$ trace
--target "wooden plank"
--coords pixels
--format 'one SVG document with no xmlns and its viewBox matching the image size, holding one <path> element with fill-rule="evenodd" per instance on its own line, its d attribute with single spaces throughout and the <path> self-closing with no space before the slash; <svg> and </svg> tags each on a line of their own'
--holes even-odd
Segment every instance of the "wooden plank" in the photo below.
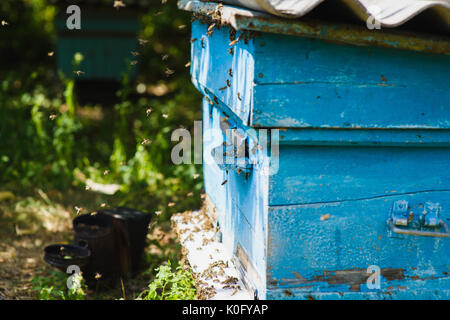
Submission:
<svg viewBox="0 0 450 320">
<path fill-rule="evenodd" d="M 212 35 L 206 36 L 207 25 L 197 21 L 193 25 L 193 38 L 197 39 L 192 45 L 192 78 L 198 89 L 211 97 L 212 103 L 224 104 L 240 118 L 244 124 L 256 127 L 313 128 L 446 129 L 450 129 L 450 84 L 446 79 L 446 74 L 450 73 L 450 58 L 446 56 L 379 48 L 336 45 L 316 40 L 277 35 L 264 34 L 248 41 L 241 40 L 233 46 L 233 54 L 229 54 L 230 30 L 226 28 L 214 29 Z"/>
<path fill-rule="evenodd" d="M 359 199 L 414 192 L 426 190 L 450 190 L 450 149 L 442 148 L 352 147 L 286 146 L 280 145 L 279 169 L 277 174 L 270 177 L 269 185 L 269 205 L 303 204 Z"/>
<path fill-rule="evenodd" d="M 332 292 L 339 293 L 372 291 L 367 288 L 364 272 L 370 265 L 377 265 L 381 270 L 381 290 L 387 295 L 388 288 L 393 286 L 392 292 L 400 289 L 396 285 L 403 287 L 407 291 L 406 295 L 412 297 L 417 294 L 421 296 L 417 288 L 430 289 L 427 281 L 437 279 L 445 279 L 437 296 L 448 296 L 448 260 L 450 253 L 449 238 L 441 238 L 407 235 L 400 235 L 390 232 L 386 224 L 393 202 L 400 199 L 408 201 L 416 214 L 420 214 L 421 209 L 420 204 L 427 201 L 438 202 L 442 206 L 441 219 L 449 221 L 450 191 L 445 192 L 427 192 L 362 200 L 346 201 L 295 206 L 278 206 L 269 208 L 268 268 L 268 289 L 283 288 L 288 289 L 296 287 L 307 292 Z M 327 215 L 327 219 L 320 218 Z"/>
<path fill-rule="evenodd" d="M 238 251 L 239 246 L 241 251 L 240 256 L 245 252 L 246 260 L 240 262 L 243 268 L 254 271 L 255 275 L 249 278 L 250 285 L 260 293 L 265 292 L 265 272 L 266 224 L 266 214 L 268 191 L 268 177 L 260 174 L 256 171 L 251 173 L 248 177 L 233 171 L 223 172 L 210 156 L 212 148 L 223 143 L 220 127 L 220 119 L 222 112 L 217 108 L 210 105 L 205 99 L 203 104 L 204 134 L 207 134 L 208 130 L 215 129 L 215 133 L 210 137 L 204 137 L 204 144 L 203 151 L 205 187 L 206 193 L 216 208 L 218 224 L 222 233 L 222 240 L 229 253 L 236 256 L 239 262 Z"/>
</svg>

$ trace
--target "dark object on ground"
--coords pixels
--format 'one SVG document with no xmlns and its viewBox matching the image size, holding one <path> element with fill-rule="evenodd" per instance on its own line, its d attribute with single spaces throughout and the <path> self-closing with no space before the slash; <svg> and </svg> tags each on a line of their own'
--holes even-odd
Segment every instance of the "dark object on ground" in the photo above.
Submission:
<svg viewBox="0 0 450 320">
<path fill-rule="evenodd" d="M 89 214 L 81 215 L 73 220 L 74 235 L 75 243 L 85 242 L 91 251 L 91 260 L 84 276 L 86 283 L 90 286 L 104 285 L 108 286 L 113 285 L 117 279 L 120 270 L 119 266 L 115 240 L 115 234 L 112 216 L 99 212 L 95 215 Z"/>
<path fill-rule="evenodd" d="M 119 207 L 104 211 L 104 213 L 112 215 L 114 219 L 118 220 L 122 222 L 121 226 L 126 226 L 127 230 L 127 239 L 123 239 L 122 243 L 129 242 L 129 254 L 131 261 L 131 271 L 134 275 L 139 271 L 142 259 L 143 252 L 149 224 L 151 220 L 152 216 L 151 214 L 142 212 L 137 210 L 125 207 Z"/>
<path fill-rule="evenodd" d="M 79 265 L 86 283 L 90 288 L 100 289 L 107 288 L 114 286 L 120 277 L 127 278 L 130 274 L 135 275 L 139 272 L 148 228 L 152 215 L 124 207 L 120 207 L 107 210 L 99 210 L 98 212 L 81 215 L 73 220 L 73 224 L 75 245 L 50 245 L 45 250 L 45 261 L 65 273 L 69 265 Z"/>
<path fill-rule="evenodd" d="M 84 272 L 89 263 L 90 258 L 91 254 L 90 250 L 86 247 L 74 245 L 53 244 L 45 247 L 44 252 L 45 252 L 44 259 L 46 262 L 62 271 L 62 272 L 66 273 L 69 266 L 74 265 L 78 266 L 82 272 Z"/>
</svg>

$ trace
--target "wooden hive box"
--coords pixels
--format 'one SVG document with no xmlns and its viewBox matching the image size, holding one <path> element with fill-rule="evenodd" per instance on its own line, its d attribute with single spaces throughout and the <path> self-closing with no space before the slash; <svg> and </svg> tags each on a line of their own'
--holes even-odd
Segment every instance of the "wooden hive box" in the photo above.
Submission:
<svg viewBox="0 0 450 320">
<path fill-rule="evenodd" d="M 129 72 L 133 79 L 136 75 L 136 67 L 130 68 L 129 65 L 134 58 L 130 52 L 137 51 L 138 45 L 137 35 L 140 26 L 138 6 L 131 4 L 119 10 L 112 8 L 112 1 L 94 0 L 82 0 L 75 3 L 59 0 L 59 12 L 55 22 L 57 33 L 56 49 L 57 61 L 57 68 L 67 76 L 74 74 L 73 59 L 75 53 L 79 52 L 84 55 L 84 60 L 79 68 L 84 72 L 79 78 L 85 80 L 109 80 L 120 81 L 124 72 Z M 79 6 L 81 11 L 81 29 L 69 30 L 65 24 L 70 14 L 66 14 L 66 8 L 73 3 Z"/>
<path fill-rule="evenodd" d="M 193 83 L 203 94 L 203 155 L 205 187 L 211 214 L 220 228 L 223 242 L 240 267 L 243 280 L 259 299 L 450 299 L 450 243 L 448 225 L 450 220 L 450 64 L 448 39 L 372 31 L 359 27 L 313 22 L 307 20 L 289 21 L 238 8 L 194 1 L 179 1 L 180 8 L 193 11 L 197 19 L 192 24 L 191 74 Z M 379 267 L 380 287 L 373 288 L 373 277 Z"/>
</svg>

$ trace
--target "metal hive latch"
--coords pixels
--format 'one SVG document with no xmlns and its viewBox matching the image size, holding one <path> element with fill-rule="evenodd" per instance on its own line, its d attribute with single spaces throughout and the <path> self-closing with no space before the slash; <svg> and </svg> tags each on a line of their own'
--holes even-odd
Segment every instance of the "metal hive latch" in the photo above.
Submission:
<svg viewBox="0 0 450 320">
<path fill-rule="evenodd" d="M 387 223 L 393 233 L 421 236 L 442 237 L 450 237 L 450 231 L 447 225 L 439 216 L 441 209 L 440 205 L 438 203 L 426 202 L 423 206 L 423 210 L 414 212 L 409 206 L 408 201 L 404 200 L 399 200 L 394 202 Z M 441 232 L 440 229 L 444 229 Z"/>
</svg>

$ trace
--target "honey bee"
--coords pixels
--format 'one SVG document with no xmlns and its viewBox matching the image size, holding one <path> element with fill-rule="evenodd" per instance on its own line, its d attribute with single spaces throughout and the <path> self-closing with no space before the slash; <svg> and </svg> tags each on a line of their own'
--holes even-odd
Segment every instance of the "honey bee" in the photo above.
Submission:
<svg viewBox="0 0 450 320">
<path fill-rule="evenodd" d="M 149 107 L 146 111 L 147 118 L 149 116 L 152 111 L 151 107 L 150 109 Z"/>
<path fill-rule="evenodd" d="M 199 174 L 194 174 L 193 177 L 195 179 L 196 179 L 201 175 Z"/>
<path fill-rule="evenodd" d="M 186 196 L 189 197 L 193 196 L 193 192 L 189 192 L 189 194 L 188 192 Z"/>
<path fill-rule="evenodd" d="M 233 76 L 233 72 L 231 68 L 228 70 L 228 74 L 230 75 L 231 78 Z"/>
<path fill-rule="evenodd" d="M 230 49 L 229 47 L 228 53 L 232 55 L 233 55 L 234 51 L 232 46 Z"/>
<path fill-rule="evenodd" d="M 144 45 L 148 43 L 148 40 L 142 39 L 138 39 L 140 45 Z"/>
<path fill-rule="evenodd" d="M 139 62 L 135 60 L 134 60 L 130 62 L 130 65 L 135 65 Z"/>
<path fill-rule="evenodd" d="M 329 219 L 330 218 L 330 214 L 324 214 L 326 215 L 322 215 L 320 218 L 321 221 L 325 221 Z"/>
<path fill-rule="evenodd" d="M 240 94 L 240 92 L 237 92 L 237 96 L 240 102 L 241 101 L 242 101 Z"/>
<path fill-rule="evenodd" d="M 226 81 L 227 86 L 230 87 L 231 87 L 231 84 L 228 78 Z"/>
<path fill-rule="evenodd" d="M 85 186 L 85 190 L 88 191 L 92 188 L 89 186 Z"/>
<path fill-rule="evenodd" d="M 104 172 L 104 176 L 108 175 L 110 172 L 110 170 L 105 170 Z"/>
<path fill-rule="evenodd" d="M 122 0 L 115 0 L 113 6 L 114 8 L 118 9 L 122 7 L 123 7 L 127 6 L 124 4 Z"/>
<path fill-rule="evenodd" d="M 64 251 L 65 249 L 62 245 L 60 248 L 60 251 Z"/>
<path fill-rule="evenodd" d="M 106 203 L 102 203 L 100 206 L 100 207 L 104 208 L 108 205 Z"/>
<path fill-rule="evenodd" d="M 95 211 L 90 214 L 90 215 L 95 216 L 97 213 L 97 211 Z"/>
<path fill-rule="evenodd" d="M 190 60 L 189 63 L 188 61 L 185 65 L 186 68 L 190 66 L 191 64 Z"/>
<path fill-rule="evenodd" d="M 168 68 L 167 68 L 165 72 L 166 76 L 169 76 L 175 73 L 175 71 Z"/>
<path fill-rule="evenodd" d="M 78 76 L 80 76 L 85 73 L 85 72 L 78 70 L 74 71 L 74 73 Z"/>
<path fill-rule="evenodd" d="M 186 25 L 181 25 L 177 27 L 179 28 L 177 29 L 182 30 L 186 28 Z"/>
<path fill-rule="evenodd" d="M 229 46 L 233 46 L 238 42 L 240 41 L 241 37 L 240 35 L 237 39 L 233 40 L 229 43 Z"/>
<path fill-rule="evenodd" d="M 50 57 L 54 55 L 54 54 L 53 50 L 52 52 L 48 52 L 48 56 L 50 56 Z"/>
<path fill-rule="evenodd" d="M 1 23 L 2 26 L 7 26 L 8 24 L 9 23 L 4 20 L 2 20 Z"/>
<path fill-rule="evenodd" d="M 55 114 L 51 114 L 49 117 L 50 120 L 54 120 L 57 116 Z"/>
<path fill-rule="evenodd" d="M 205 98 L 208 102 L 210 105 L 214 105 L 214 104 L 208 96 L 205 96 Z"/>
<path fill-rule="evenodd" d="M 168 115 L 166 114 L 162 114 L 162 117 L 166 119 L 168 118 Z"/>
<path fill-rule="evenodd" d="M 207 30 L 207 34 L 208 36 L 212 35 L 214 27 L 215 27 L 215 23 L 214 23 L 210 25 Z"/>
<path fill-rule="evenodd" d="M 83 209 L 83 208 L 76 206 L 73 208 L 76 210 L 76 214 L 79 215 Z"/>
<path fill-rule="evenodd" d="M 141 53 L 135 51 L 131 51 L 131 53 L 133 56 L 137 56 Z"/>
<path fill-rule="evenodd" d="M 222 186 L 226 184 L 226 183 L 229 181 L 225 180 L 221 183 Z"/>
<path fill-rule="evenodd" d="M 103 276 L 101 274 L 97 272 L 95 275 L 95 279 L 97 280 L 101 278 Z"/>
<path fill-rule="evenodd" d="M 158 11 L 153 15 L 158 16 L 164 13 L 163 12 L 163 11 Z"/>
<path fill-rule="evenodd" d="M 197 38 L 192 38 L 191 41 L 192 44 L 194 42 L 197 41 Z"/>
<path fill-rule="evenodd" d="M 143 145 L 145 145 L 151 142 L 152 141 L 148 139 L 144 139 L 141 143 Z"/>
<path fill-rule="evenodd" d="M 162 214 L 162 211 L 155 211 L 155 214 L 158 216 Z"/>
<path fill-rule="evenodd" d="M 225 86 L 218 89 L 221 91 L 222 91 L 228 88 L 228 86 Z"/>
<path fill-rule="evenodd" d="M 172 207 L 175 206 L 175 203 L 171 202 L 169 204 L 168 202 L 168 207 Z"/>
<path fill-rule="evenodd" d="M 164 61 L 168 59 L 169 55 L 167 54 L 166 54 L 162 56 L 162 60 Z"/>
</svg>

